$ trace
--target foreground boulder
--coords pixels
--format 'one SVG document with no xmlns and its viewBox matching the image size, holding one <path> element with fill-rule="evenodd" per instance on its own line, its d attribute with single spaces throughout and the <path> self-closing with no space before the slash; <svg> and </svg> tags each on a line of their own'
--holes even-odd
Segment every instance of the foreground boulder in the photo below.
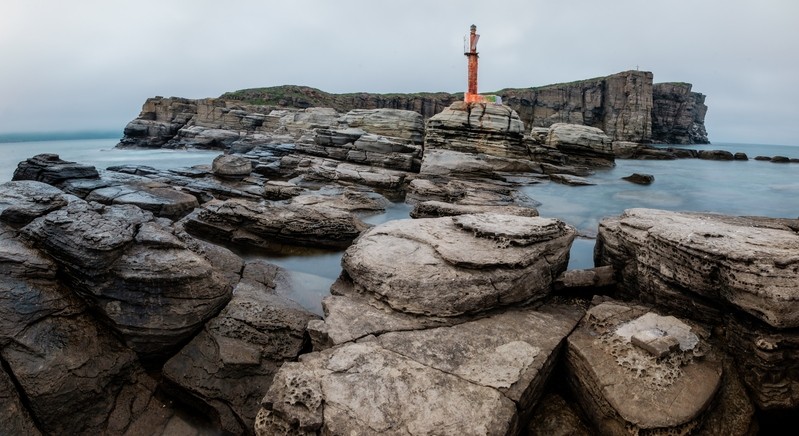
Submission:
<svg viewBox="0 0 799 436">
<path fill-rule="evenodd" d="M 57 154 L 40 154 L 19 163 L 17 168 L 14 173 L 12 180 L 34 180 L 56 186 L 60 183 L 66 180 L 78 178 L 82 178 L 95 179 L 99 177 L 97 170 L 92 166 L 61 160 Z"/>
<path fill-rule="evenodd" d="M 267 249 L 279 249 L 280 244 L 337 248 L 347 247 L 367 226 L 351 213 L 325 206 L 282 204 L 262 204 L 244 200 L 233 200 L 224 201 L 214 200 L 205 204 L 187 217 L 185 225 L 188 231 L 199 236 L 217 240 L 228 241 L 237 245 L 250 246 Z"/>
<path fill-rule="evenodd" d="M 387 223 L 367 231 L 342 257 L 342 267 L 352 280 L 358 292 L 369 293 L 398 311 L 425 315 L 452 316 L 478 312 L 505 305 L 539 299 L 548 293 L 552 281 L 567 265 L 569 248 L 576 232 L 558 220 L 486 213 L 433 219 L 401 220 Z"/>
<path fill-rule="evenodd" d="M 192 251 L 174 234 L 169 221 L 154 220 L 151 214 L 133 206 L 103 206 L 76 199 L 66 206 L 35 219 L 21 230 L 22 234 L 37 247 L 57 261 L 69 286 L 80 295 L 120 333 L 134 350 L 146 354 L 165 352 L 200 328 L 203 322 L 221 309 L 230 297 L 231 287 L 225 276 L 204 257 Z"/>
<path fill-rule="evenodd" d="M 350 343 L 302 356 L 300 362 L 283 364 L 266 396 L 254 429 L 260 435 L 301 432 L 333 434 L 376 434 L 513 435 L 521 433 L 520 423 L 527 419 L 551 370 L 563 337 L 570 332 L 580 315 L 580 311 L 555 306 L 536 310 L 517 310 L 449 327 L 388 333 L 364 342 Z"/>
<path fill-rule="evenodd" d="M 796 285 L 799 281 L 799 220 L 739 217 L 694 213 L 681 213 L 644 209 L 630 209 L 618 218 L 609 218 L 601 221 L 595 254 L 597 262 L 602 265 L 613 265 L 622 294 L 650 302 L 675 314 L 724 328 L 727 333 L 725 345 L 735 359 L 743 379 L 761 409 L 780 409 L 797 407 L 799 403 L 799 383 L 796 346 L 799 342 L 799 289 Z"/>
<path fill-rule="evenodd" d="M 574 165 L 607 166 L 614 166 L 614 153 L 611 139 L 600 129 L 588 126 L 563 123 L 554 123 L 550 128 L 545 143 L 547 147 L 554 148 L 568 156 L 567 164 Z"/>
<path fill-rule="evenodd" d="M 259 401 L 270 385 L 274 374 L 284 361 L 296 359 L 305 345 L 305 325 L 316 316 L 262 284 L 252 280 L 242 280 L 234 290 L 232 300 L 219 315 L 206 324 L 196 337 L 164 365 L 163 374 L 168 380 L 205 405 L 223 430 L 235 434 L 251 433 L 259 407 Z"/>
</svg>

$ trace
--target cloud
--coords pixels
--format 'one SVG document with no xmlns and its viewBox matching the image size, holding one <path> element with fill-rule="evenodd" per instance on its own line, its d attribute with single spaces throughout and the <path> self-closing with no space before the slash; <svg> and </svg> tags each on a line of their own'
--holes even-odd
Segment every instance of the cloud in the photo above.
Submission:
<svg viewBox="0 0 799 436">
<path fill-rule="evenodd" d="M 794 125 L 799 117 L 799 88 L 792 83 L 799 74 L 799 28 L 790 21 L 799 15 L 799 4 L 790 0 L 739 1 L 727 0 L 687 1 L 590 0 L 538 1 L 407 1 L 401 2 L 294 0 L 289 2 L 237 1 L 109 1 L 5 0 L 0 15 L 0 52 L 4 55 L 0 74 L 0 132 L 32 130 L 120 129 L 137 114 L 146 97 L 157 95 L 197 98 L 217 96 L 229 90 L 285 84 L 304 84 L 332 92 L 380 92 L 461 91 L 465 85 L 465 61 L 462 54 L 462 37 L 473 23 L 479 27 L 481 60 L 480 83 L 481 90 L 533 86 L 590 78 L 636 68 L 652 71 L 656 81 L 686 81 L 708 96 L 707 126 L 712 141 L 799 143 Z"/>
</svg>

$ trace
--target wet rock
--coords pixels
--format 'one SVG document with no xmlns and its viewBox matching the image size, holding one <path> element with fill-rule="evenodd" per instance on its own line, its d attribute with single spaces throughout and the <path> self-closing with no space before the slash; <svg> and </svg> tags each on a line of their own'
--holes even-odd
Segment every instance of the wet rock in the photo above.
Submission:
<svg viewBox="0 0 799 436">
<path fill-rule="evenodd" d="M 219 315 L 207 323 L 201 332 L 164 365 L 164 376 L 187 393 L 207 405 L 224 431 L 234 434 L 249 434 L 253 427 L 261 398 L 271 383 L 274 374 L 284 361 L 295 360 L 303 348 L 306 322 L 318 318 L 298 305 L 257 282 L 243 279 L 234 290 L 232 299 Z"/>
<path fill-rule="evenodd" d="M 576 165 L 603 166 L 614 166 L 614 154 L 611 140 L 601 129 L 577 124 L 557 123 L 551 125 L 545 144 L 564 153 L 569 157 L 569 164 Z"/>
<path fill-rule="evenodd" d="M 613 302 L 605 302 L 590 309 L 578 328 L 569 336 L 566 356 L 570 382 L 584 410 L 602 434 L 628 434 L 632 432 L 656 432 L 666 434 L 695 431 L 701 426 L 704 415 L 714 399 L 721 383 L 722 365 L 718 355 L 709 351 L 704 333 L 674 317 L 665 317 L 649 312 L 646 308 Z M 633 338 L 643 337 L 669 338 L 677 343 L 674 349 L 660 357 L 633 345 Z"/>
<path fill-rule="evenodd" d="M 774 156 L 769 160 L 774 163 L 787 163 L 791 162 L 791 159 L 787 157 L 783 156 Z"/>
<path fill-rule="evenodd" d="M 745 161 L 749 159 L 746 153 L 740 152 L 738 152 L 734 154 L 734 160 L 741 160 Z"/>
<path fill-rule="evenodd" d="M 508 206 L 472 205 L 456 204 L 432 200 L 421 202 L 416 204 L 410 214 L 411 218 L 431 218 L 490 212 L 506 215 L 513 215 L 533 217 L 538 216 L 538 212 L 535 208 L 506 205 Z"/>
<path fill-rule="evenodd" d="M 712 160 L 734 160 L 734 156 L 731 152 L 724 150 L 699 150 L 697 156 L 699 159 Z"/>
<path fill-rule="evenodd" d="M 531 436 L 589 436 L 593 434 L 592 429 L 586 424 L 572 405 L 566 402 L 562 396 L 555 393 L 546 393 L 538 403 L 534 411 L 533 415 L 527 428 L 527 434 Z"/>
<path fill-rule="evenodd" d="M 655 179 L 654 176 L 649 174 L 634 173 L 628 176 L 622 177 L 622 179 L 629 181 L 636 184 L 644 185 L 648 185 L 654 182 Z"/>
<path fill-rule="evenodd" d="M 132 206 L 94 206 L 77 199 L 65 207 L 35 220 L 22 229 L 22 233 L 38 247 L 58 262 L 70 286 L 88 301 L 126 340 L 129 346 L 146 355 L 166 352 L 172 347 L 192 334 L 228 301 L 231 289 L 221 272 L 212 267 L 208 260 L 187 249 L 172 233 L 168 221 L 151 223 L 152 215 Z"/>
<path fill-rule="evenodd" d="M 96 189 L 86 196 L 86 201 L 96 201 L 103 204 L 132 204 L 157 216 L 173 219 L 181 218 L 199 205 L 196 197 L 172 188 L 165 184 L 155 183 L 143 183 L 139 184 L 131 184 L 117 185 Z"/>
<path fill-rule="evenodd" d="M 554 291 L 603 288 L 615 284 L 614 270 L 612 266 L 602 266 L 597 268 L 569 270 L 564 272 L 557 277 L 553 284 Z"/>
<path fill-rule="evenodd" d="M 16 389 L 8 375 L 4 370 L 0 369 L 0 420 L 3 424 L 3 432 L 10 435 L 26 435 L 37 436 L 41 434 L 29 413 L 22 402 Z"/>
<path fill-rule="evenodd" d="M 409 432 L 453 434 L 518 434 L 520 422 L 525 421 L 540 395 L 543 384 L 549 374 L 562 339 L 573 327 L 582 312 L 560 307 L 550 307 L 542 310 L 517 310 L 449 327 L 389 333 L 358 343 L 348 343 L 323 351 L 302 356 L 299 363 L 287 363 L 281 368 L 263 401 L 262 420 L 256 423 L 256 433 L 264 435 L 288 427 L 301 431 L 317 430 L 334 434 L 356 432 L 391 434 L 405 434 Z"/>
<path fill-rule="evenodd" d="M 236 199 L 223 201 L 215 200 L 205 204 L 186 217 L 185 228 L 191 233 L 204 237 L 231 242 L 238 245 L 277 249 L 280 244 L 338 248 L 348 246 L 367 226 L 356 217 L 349 213 L 324 206 L 314 206 L 262 204 Z"/>
<path fill-rule="evenodd" d="M 0 184 L 0 221 L 15 226 L 23 226 L 36 218 L 66 205 L 67 201 L 64 192 L 45 183 L 33 181 L 13 181 Z"/>
<path fill-rule="evenodd" d="M 529 154 L 523 141 L 524 125 L 516 112 L 509 107 L 497 104 L 483 103 L 467 103 L 458 101 L 454 103 L 428 120 L 425 139 L 425 154 L 432 149 L 440 149 L 469 154 L 477 154 L 518 159 L 529 159 Z"/>
<path fill-rule="evenodd" d="M 771 157 L 767 156 L 757 156 L 753 159 L 760 161 L 770 161 L 771 159 Z"/>
<path fill-rule="evenodd" d="M 600 223 L 596 254 L 598 265 L 614 265 L 623 290 L 669 308 L 677 313 L 714 324 L 718 322 L 718 310 L 727 305 L 746 313 L 776 328 L 799 328 L 799 297 L 796 285 L 799 280 L 799 256 L 799 234 L 795 231 L 799 224 L 794 220 L 737 217 L 695 213 L 681 213 L 647 209 L 629 209 L 619 218 L 607 218 Z"/>
<path fill-rule="evenodd" d="M 95 167 L 62 160 L 61 160 L 57 154 L 40 154 L 19 163 L 17 168 L 14 173 L 12 180 L 33 180 L 56 186 L 64 181 L 72 179 L 94 179 L 100 177 Z"/>
<path fill-rule="evenodd" d="M 250 175 L 252 171 L 252 164 L 250 160 L 240 155 L 229 154 L 217 156 L 212 163 L 212 171 L 215 176 L 227 179 L 242 179 Z"/>
<path fill-rule="evenodd" d="M 552 181 L 563 184 L 573 186 L 588 186 L 595 185 L 597 184 L 585 178 L 568 174 L 550 174 L 549 176 Z"/>
<path fill-rule="evenodd" d="M 358 291 L 372 294 L 398 311 L 428 315 L 451 316 L 482 311 L 495 307 L 540 298 L 547 293 L 555 276 L 565 269 L 568 258 L 568 250 L 576 232 L 558 220 L 493 214 L 480 214 L 433 219 L 399 220 L 386 223 L 365 232 L 354 246 L 349 248 L 342 258 L 342 268 L 352 279 Z"/>
</svg>

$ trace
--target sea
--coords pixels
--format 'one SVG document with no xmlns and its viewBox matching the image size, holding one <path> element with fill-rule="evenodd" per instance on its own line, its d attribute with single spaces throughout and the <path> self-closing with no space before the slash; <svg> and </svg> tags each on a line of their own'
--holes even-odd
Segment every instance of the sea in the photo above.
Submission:
<svg viewBox="0 0 799 436">
<path fill-rule="evenodd" d="M 719 161 L 692 159 L 663 160 L 616 160 L 616 167 L 598 170 L 589 178 L 596 186 L 569 186 L 547 181 L 522 187 L 526 195 L 540 203 L 538 209 L 541 216 L 559 218 L 578 229 L 580 235 L 572 247 L 569 269 L 592 268 L 594 239 L 599 221 L 605 217 L 620 215 L 625 209 L 639 207 L 683 211 L 707 212 L 737 215 L 799 218 L 799 163 L 776 163 L 752 160 L 757 155 L 799 158 L 799 146 L 756 144 L 715 143 L 707 145 L 682 146 L 698 150 L 723 150 L 747 153 L 749 161 Z M 57 153 L 62 159 L 92 165 L 99 169 L 122 164 L 146 165 L 161 169 L 207 165 L 218 155 L 219 151 L 188 151 L 153 149 L 114 149 L 121 135 L 99 135 L 95 133 L 82 138 L 50 136 L 26 137 L 0 138 L 0 183 L 10 180 L 18 163 L 39 153 Z M 297 294 L 290 296 L 310 310 L 322 314 L 321 301 L 340 272 L 341 251 L 312 250 L 307 252 L 287 254 L 244 253 L 244 257 L 265 259 L 291 271 Z M 403 203 L 394 203 L 383 213 L 362 216 L 365 222 L 377 224 L 390 220 L 407 218 L 412 207 Z M 633 173 L 652 174 L 656 180 L 650 185 L 637 185 L 621 179 Z"/>
</svg>

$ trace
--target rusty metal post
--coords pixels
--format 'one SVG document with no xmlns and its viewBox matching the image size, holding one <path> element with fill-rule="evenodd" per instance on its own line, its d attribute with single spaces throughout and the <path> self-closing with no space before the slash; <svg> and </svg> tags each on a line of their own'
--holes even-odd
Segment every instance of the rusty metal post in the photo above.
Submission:
<svg viewBox="0 0 799 436">
<path fill-rule="evenodd" d="M 468 85 L 464 100 L 467 102 L 473 102 L 480 101 L 480 97 L 478 94 L 477 79 L 478 81 L 478 53 L 476 48 L 479 36 L 476 32 L 476 26 L 471 24 L 469 39 L 469 51 L 464 53 L 468 61 Z"/>
</svg>

